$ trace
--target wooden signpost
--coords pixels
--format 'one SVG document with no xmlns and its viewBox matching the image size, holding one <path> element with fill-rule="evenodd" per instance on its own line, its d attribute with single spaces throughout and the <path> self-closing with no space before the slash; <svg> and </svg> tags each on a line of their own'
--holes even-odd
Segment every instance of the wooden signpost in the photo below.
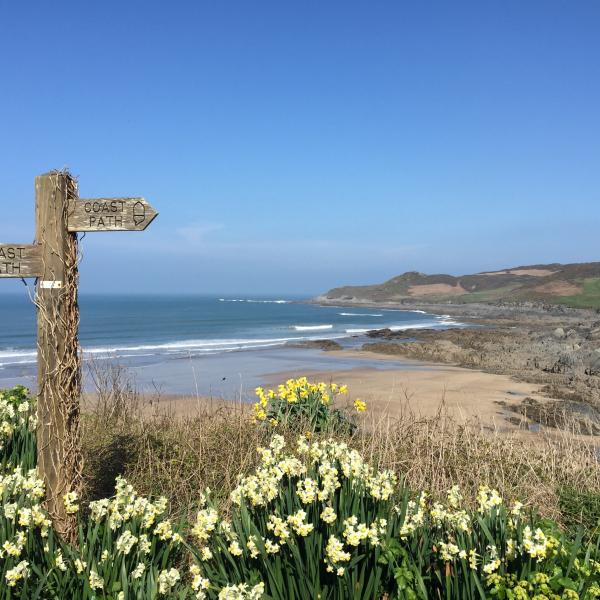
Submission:
<svg viewBox="0 0 600 600">
<path fill-rule="evenodd" d="M 78 340 L 79 311 L 77 299 L 78 279 L 78 261 L 77 232 L 106 231 L 143 231 L 158 214 L 144 198 L 115 198 L 79 199 L 75 180 L 67 171 L 54 171 L 35 177 L 36 207 L 36 244 L 0 244 L 0 277 L 24 278 L 33 277 L 37 279 L 35 301 L 37 308 L 38 399 L 37 404 L 38 430 L 38 471 L 46 486 L 46 507 L 57 530 L 68 537 L 74 534 L 74 516 L 66 513 L 62 497 L 67 491 L 80 491 L 82 462 L 79 440 L 79 419 L 81 384 L 81 359 Z"/>
</svg>

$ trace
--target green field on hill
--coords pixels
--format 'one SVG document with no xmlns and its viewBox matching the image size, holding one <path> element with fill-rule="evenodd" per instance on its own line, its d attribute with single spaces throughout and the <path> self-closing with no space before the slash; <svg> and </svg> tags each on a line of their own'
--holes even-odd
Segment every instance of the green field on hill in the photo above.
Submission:
<svg viewBox="0 0 600 600">
<path fill-rule="evenodd" d="M 578 295 L 559 298 L 555 298 L 555 302 L 577 308 L 593 308 L 600 309 L 600 278 L 591 278 L 583 281 L 583 292 Z"/>
</svg>

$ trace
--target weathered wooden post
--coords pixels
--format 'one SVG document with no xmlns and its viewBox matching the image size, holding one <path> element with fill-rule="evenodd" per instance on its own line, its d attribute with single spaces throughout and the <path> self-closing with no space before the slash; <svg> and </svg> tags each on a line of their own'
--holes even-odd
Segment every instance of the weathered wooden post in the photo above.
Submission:
<svg viewBox="0 0 600 600">
<path fill-rule="evenodd" d="M 81 359 L 78 338 L 79 315 L 78 300 L 78 260 L 77 231 L 143 231 L 158 214 L 143 197 L 79 199 L 75 179 L 67 171 L 53 171 L 35 178 L 36 243 L 32 245 L 18 244 L 0 244 L 0 278 L 37 278 L 35 301 L 38 313 L 37 343 L 38 365 L 37 439 L 38 445 L 37 468 L 46 488 L 46 507 L 58 532 L 67 537 L 74 535 L 75 517 L 66 511 L 63 498 L 67 492 L 80 492 L 82 480 L 82 462 L 79 421 L 81 386 Z"/>
<path fill-rule="evenodd" d="M 82 458 L 79 440 L 79 413 L 81 389 L 81 374 L 78 338 L 79 312 L 77 297 L 78 272 L 77 259 L 77 234 L 68 232 L 68 213 L 70 203 L 75 201 L 77 193 L 75 180 L 68 173 L 54 171 L 35 178 L 36 206 L 36 242 L 41 245 L 42 267 L 36 291 L 38 318 L 37 352 L 38 356 L 38 400 L 37 405 L 38 427 L 38 469 L 46 484 L 46 506 L 58 531 L 66 535 L 73 531 L 74 516 L 66 514 L 63 497 L 69 491 L 81 492 Z"/>
</svg>

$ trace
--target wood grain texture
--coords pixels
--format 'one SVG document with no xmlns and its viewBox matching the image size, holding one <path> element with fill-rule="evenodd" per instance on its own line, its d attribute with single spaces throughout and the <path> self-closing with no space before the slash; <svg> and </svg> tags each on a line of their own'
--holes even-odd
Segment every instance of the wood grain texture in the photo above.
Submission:
<svg viewBox="0 0 600 600">
<path fill-rule="evenodd" d="M 42 273 L 42 248 L 38 245 L 12 244 L 0 244 L 0 278 L 18 278 L 39 277 Z"/>
<path fill-rule="evenodd" d="M 38 311 L 38 400 L 37 405 L 38 427 L 38 471 L 46 486 L 46 507 L 57 531 L 69 538 L 73 535 L 75 524 L 74 516 L 66 513 L 63 498 L 66 491 L 79 491 L 81 476 L 81 457 L 79 445 L 79 405 L 81 389 L 81 368 L 78 339 L 79 311 L 77 301 L 77 235 L 67 232 L 67 209 L 69 201 L 76 193 L 75 182 L 67 172 L 52 172 L 35 178 L 36 202 L 36 240 L 42 247 L 42 273 L 36 291 L 36 303 Z M 60 286 L 42 286 L 41 282 L 60 282 Z"/>
<path fill-rule="evenodd" d="M 69 204 L 68 229 L 71 232 L 116 231 L 143 231 L 156 217 L 158 213 L 143 197 L 123 197 L 115 198 L 77 199 Z"/>
</svg>

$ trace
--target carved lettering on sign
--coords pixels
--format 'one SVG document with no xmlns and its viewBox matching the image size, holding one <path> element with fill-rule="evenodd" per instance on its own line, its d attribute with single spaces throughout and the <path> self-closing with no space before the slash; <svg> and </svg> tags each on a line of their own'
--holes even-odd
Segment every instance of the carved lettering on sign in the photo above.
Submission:
<svg viewBox="0 0 600 600">
<path fill-rule="evenodd" d="M 72 202 L 69 208 L 68 229 L 73 232 L 78 231 L 132 231 L 145 229 L 158 214 L 150 204 L 143 198 L 104 198 L 100 199 L 82 199 Z"/>
<path fill-rule="evenodd" d="M 39 246 L 33 245 L 0 244 L 0 277 L 37 277 L 41 275 L 41 252 Z"/>
</svg>

